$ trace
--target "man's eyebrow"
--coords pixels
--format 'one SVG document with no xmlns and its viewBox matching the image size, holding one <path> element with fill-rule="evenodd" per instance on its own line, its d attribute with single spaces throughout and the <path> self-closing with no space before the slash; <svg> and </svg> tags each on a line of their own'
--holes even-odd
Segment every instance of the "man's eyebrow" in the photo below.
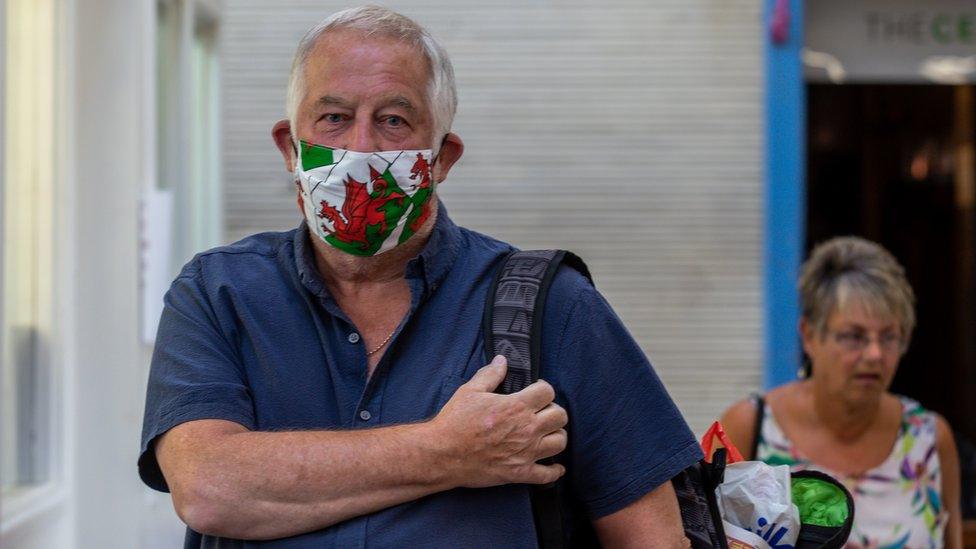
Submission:
<svg viewBox="0 0 976 549">
<path fill-rule="evenodd" d="M 383 104 L 385 105 L 396 106 L 406 109 L 411 112 L 417 112 L 418 110 L 411 101 L 402 95 L 398 95 L 391 98 Z"/>
<path fill-rule="evenodd" d="M 349 104 L 346 100 L 340 97 L 326 95 L 319 98 L 315 103 L 317 107 L 330 106 L 330 105 L 345 106 Z"/>
<path fill-rule="evenodd" d="M 396 95 L 381 103 L 379 107 L 394 106 L 402 108 L 413 113 L 418 112 L 418 108 L 407 98 L 401 95 Z M 319 98 L 315 103 L 316 107 L 320 108 L 330 106 L 351 107 L 351 103 L 345 99 L 337 96 L 326 95 Z"/>
</svg>

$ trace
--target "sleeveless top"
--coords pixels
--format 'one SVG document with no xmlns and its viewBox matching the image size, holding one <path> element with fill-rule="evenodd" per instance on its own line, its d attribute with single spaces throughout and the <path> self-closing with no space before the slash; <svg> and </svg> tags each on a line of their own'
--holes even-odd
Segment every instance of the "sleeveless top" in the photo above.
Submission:
<svg viewBox="0 0 976 549">
<path fill-rule="evenodd" d="M 903 408 L 901 429 L 889 455 L 880 465 L 864 473 L 852 476 L 838 473 L 812 463 L 797 453 L 792 443 L 782 432 L 768 406 L 763 417 L 755 459 L 774 465 L 788 464 L 792 471 L 815 469 L 829 474 L 844 484 L 854 497 L 855 516 L 851 535 L 845 547 L 878 549 L 913 548 L 943 548 L 943 532 L 949 514 L 942 509 L 940 461 L 936 447 L 936 416 L 908 397 L 899 397 Z"/>
</svg>

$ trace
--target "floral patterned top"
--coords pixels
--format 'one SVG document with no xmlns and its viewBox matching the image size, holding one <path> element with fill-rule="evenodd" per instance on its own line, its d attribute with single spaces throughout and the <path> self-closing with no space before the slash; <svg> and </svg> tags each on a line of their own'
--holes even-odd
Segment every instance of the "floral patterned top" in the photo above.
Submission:
<svg viewBox="0 0 976 549">
<path fill-rule="evenodd" d="M 852 476 L 837 473 L 812 463 L 797 453 L 789 439 L 784 435 L 768 407 L 763 419 L 755 459 L 774 465 L 787 464 L 793 470 L 816 469 L 829 474 L 843 483 L 854 497 L 855 515 L 852 532 L 846 547 L 879 549 L 922 548 L 943 548 L 943 532 L 949 514 L 942 509 L 940 461 L 936 447 L 936 416 L 911 398 L 900 397 L 903 407 L 902 426 L 891 452 L 884 462 L 863 474 Z"/>
</svg>

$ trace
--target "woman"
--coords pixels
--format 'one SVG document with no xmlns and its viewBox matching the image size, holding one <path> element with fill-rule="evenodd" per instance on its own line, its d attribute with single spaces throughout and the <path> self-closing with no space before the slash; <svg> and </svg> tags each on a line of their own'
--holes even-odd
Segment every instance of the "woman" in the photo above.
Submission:
<svg viewBox="0 0 976 549">
<path fill-rule="evenodd" d="M 764 398 L 746 399 L 732 406 L 720 420 L 733 441 L 750 458 L 773 464 L 789 464 L 792 470 L 814 468 L 831 474 L 847 486 L 855 498 L 855 521 L 847 547 L 962 547 L 958 458 L 950 427 L 942 417 L 921 407 L 917 402 L 888 392 L 899 362 L 908 345 L 915 321 L 913 292 L 896 260 L 881 246 L 858 237 L 835 238 L 818 246 L 803 267 L 799 285 L 802 303 L 800 329 L 804 351 L 809 360 L 801 379 L 770 391 Z"/>
</svg>

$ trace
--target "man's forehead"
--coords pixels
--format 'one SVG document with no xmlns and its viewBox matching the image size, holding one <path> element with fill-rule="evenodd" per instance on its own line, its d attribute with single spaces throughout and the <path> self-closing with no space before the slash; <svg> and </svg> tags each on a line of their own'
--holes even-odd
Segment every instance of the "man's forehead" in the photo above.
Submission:
<svg viewBox="0 0 976 549">
<path fill-rule="evenodd" d="M 309 89 L 310 99 L 320 102 L 328 95 L 330 104 L 338 104 L 338 100 L 349 100 L 353 94 L 347 90 L 331 88 L 330 84 L 336 76 L 347 82 L 350 77 L 354 79 L 390 79 L 407 85 L 411 88 L 418 87 L 419 94 L 425 94 L 431 73 L 430 64 L 420 47 L 396 38 L 379 35 L 371 35 L 355 29 L 341 29 L 320 38 L 310 52 L 304 68 L 306 81 L 319 90 Z M 399 92 L 399 97 L 383 98 L 404 107 L 418 108 L 418 98 L 407 98 L 414 93 Z"/>
<path fill-rule="evenodd" d="M 377 32 L 372 33 L 359 29 L 351 28 L 349 29 L 336 29 L 324 34 L 318 38 L 309 53 L 309 62 L 316 60 L 323 62 L 347 59 L 356 53 L 368 50 L 379 51 L 386 56 L 404 56 L 411 59 L 415 59 L 422 64 L 428 64 L 420 44 L 412 43 L 401 38 Z"/>
</svg>

